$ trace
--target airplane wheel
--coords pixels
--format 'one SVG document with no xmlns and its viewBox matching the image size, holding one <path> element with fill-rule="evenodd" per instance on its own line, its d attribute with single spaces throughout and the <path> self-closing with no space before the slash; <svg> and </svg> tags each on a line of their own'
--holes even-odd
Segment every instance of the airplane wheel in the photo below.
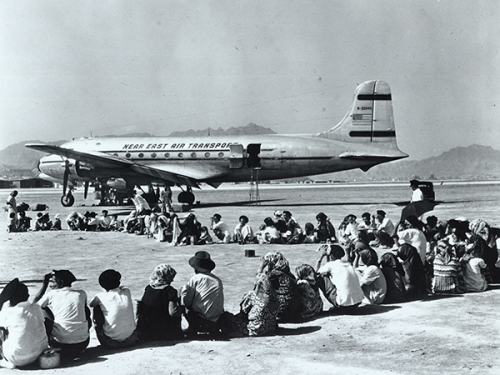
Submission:
<svg viewBox="0 0 500 375">
<path fill-rule="evenodd" d="M 181 192 L 178 196 L 178 202 L 181 203 L 189 205 L 191 205 L 194 203 L 195 197 L 193 193 L 189 192 Z"/>
<path fill-rule="evenodd" d="M 61 204 L 65 207 L 71 207 L 74 203 L 75 199 L 73 195 L 71 194 L 66 194 L 68 195 L 63 195 L 61 198 Z"/>
</svg>

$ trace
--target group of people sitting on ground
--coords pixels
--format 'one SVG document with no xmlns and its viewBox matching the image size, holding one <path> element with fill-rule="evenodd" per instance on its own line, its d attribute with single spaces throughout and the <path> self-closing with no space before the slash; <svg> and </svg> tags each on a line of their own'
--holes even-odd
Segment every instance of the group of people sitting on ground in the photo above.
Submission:
<svg viewBox="0 0 500 375">
<path fill-rule="evenodd" d="M 410 216 L 396 226 L 393 234 L 388 233 L 394 245 L 379 256 L 375 248 L 382 250 L 380 228 L 371 225 L 371 215 L 363 214 L 363 224 L 357 225 L 355 215 L 349 215 L 345 227 L 340 229 L 341 242 L 332 243 L 335 237 L 327 236 L 319 247 L 320 256 L 315 266 L 304 264 L 291 271 L 288 261 L 281 252 L 269 252 L 263 256 L 255 277 L 253 289 L 245 294 L 240 304 L 240 310 L 234 313 L 225 311 L 223 285 L 221 279 L 212 273 L 215 263 L 206 251 L 199 251 L 188 260 L 195 273 L 186 285 L 177 290 L 171 286 L 177 272 L 168 264 L 160 264 L 153 271 L 135 313 L 130 290 L 120 285 L 121 274 L 114 270 L 106 270 L 98 278 L 102 290 L 87 304 L 86 292 L 71 288 L 76 277 L 68 270 L 53 271 L 45 276 L 42 287 L 35 297 L 33 303 L 28 302 L 28 287 L 15 278 L 0 293 L 0 336 L 2 359 L 0 366 L 23 366 L 33 362 L 47 347 L 60 349 L 62 357 L 75 358 L 89 345 L 89 328 L 94 324 L 97 338 L 103 348 L 112 349 L 129 347 L 141 342 L 193 338 L 202 334 L 210 337 L 233 336 L 255 336 L 272 334 L 281 322 L 296 322 L 316 316 L 324 310 L 323 297 L 332 305 L 331 310 L 343 313 L 351 312 L 360 306 L 403 302 L 424 293 L 448 293 L 479 292 L 486 290 L 488 283 L 498 282 L 500 265 L 496 242 L 498 231 L 482 220 L 467 221 L 455 219 L 440 223 L 435 216 L 428 216 L 425 225 L 416 217 Z M 379 226 L 385 221 L 384 212 L 377 212 Z"/>
<path fill-rule="evenodd" d="M 69 227 L 74 230 L 114 230 L 132 234 L 145 235 L 149 238 L 155 238 L 159 242 L 166 242 L 172 245 L 202 245 L 216 243 L 263 244 L 293 244 L 334 242 L 337 240 L 334 227 L 327 215 L 321 212 L 316 215 L 317 224 L 306 223 L 303 230 L 290 211 L 274 211 L 274 218 L 267 217 L 256 232 L 252 227 L 246 215 L 241 215 L 233 230 L 222 220 L 222 216 L 216 213 L 210 218 L 211 222 L 209 227 L 202 225 L 194 213 L 190 213 L 182 219 L 175 213 L 166 211 L 162 213 L 159 208 L 139 211 L 134 209 L 124 220 L 119 220 L 115 214 L 109 217 L 107 211 L 103 210 L 103 215 L 90 223 L 84 219 L 84 215 L 74 212 L 68 216 L 67 222 Z"/>
</svg>

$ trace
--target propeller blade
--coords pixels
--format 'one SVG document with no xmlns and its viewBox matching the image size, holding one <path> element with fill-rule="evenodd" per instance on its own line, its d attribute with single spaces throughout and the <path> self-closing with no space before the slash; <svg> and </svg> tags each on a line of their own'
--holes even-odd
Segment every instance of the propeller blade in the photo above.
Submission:
<svg viewBox="0 0 500 375">
<path fill-rule="evenodd" d="M 63 179 L 63 195 L 66 195 L 66 192 L 68 183 L 69 173 L 70 173 L 69 168 L 69 163 L 66 159 L 65 168 Z"/>
<path fill-rule="evenodd" d="M 89 182 L 90 181 L 85 181 L 84 186 L 84 199 L 86 199 L 88 194 Z"/>
</svg>

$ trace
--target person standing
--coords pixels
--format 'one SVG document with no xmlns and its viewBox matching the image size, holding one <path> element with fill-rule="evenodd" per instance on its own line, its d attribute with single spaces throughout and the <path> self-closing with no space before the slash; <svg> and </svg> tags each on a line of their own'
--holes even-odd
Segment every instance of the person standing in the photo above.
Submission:
<svg viewBox="0 0 500 375">
<path fill-rule="evenodd" d="M 173 212 L 172 205 L 172 193 L 171 189 L 169 185 L 165 185 L 164 190 L 160 193 L 161 213 L 163 214 Z"/>
<path fill-rule="evenodd" d="M 7 217 L 10 218 L 12 213 L 14 213 L 15 226 L 17 227 L 18 223 L 17 210 L 17 205 L 16 198 L 18 194 L 18 190 L 14 190 L 10 193 L 9 197 L 6 202 L 8 210 L 8 214 Z"/>
</svg>

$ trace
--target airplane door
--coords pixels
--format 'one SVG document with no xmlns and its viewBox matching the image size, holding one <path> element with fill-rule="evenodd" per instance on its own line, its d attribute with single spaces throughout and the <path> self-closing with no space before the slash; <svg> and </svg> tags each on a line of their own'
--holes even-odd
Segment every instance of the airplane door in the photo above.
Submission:
<svg viewBox="0 0 500 375">
<path fill-rule="evenodd" d="M 244 154 L 243 149 L 243 145 L 239 144 L 231 144 L 229 145 L 230 151 L 230 156 L 229 154 L 230 164 L 230 169 L 238 169 L 243 167 Z"/>
</svg>

